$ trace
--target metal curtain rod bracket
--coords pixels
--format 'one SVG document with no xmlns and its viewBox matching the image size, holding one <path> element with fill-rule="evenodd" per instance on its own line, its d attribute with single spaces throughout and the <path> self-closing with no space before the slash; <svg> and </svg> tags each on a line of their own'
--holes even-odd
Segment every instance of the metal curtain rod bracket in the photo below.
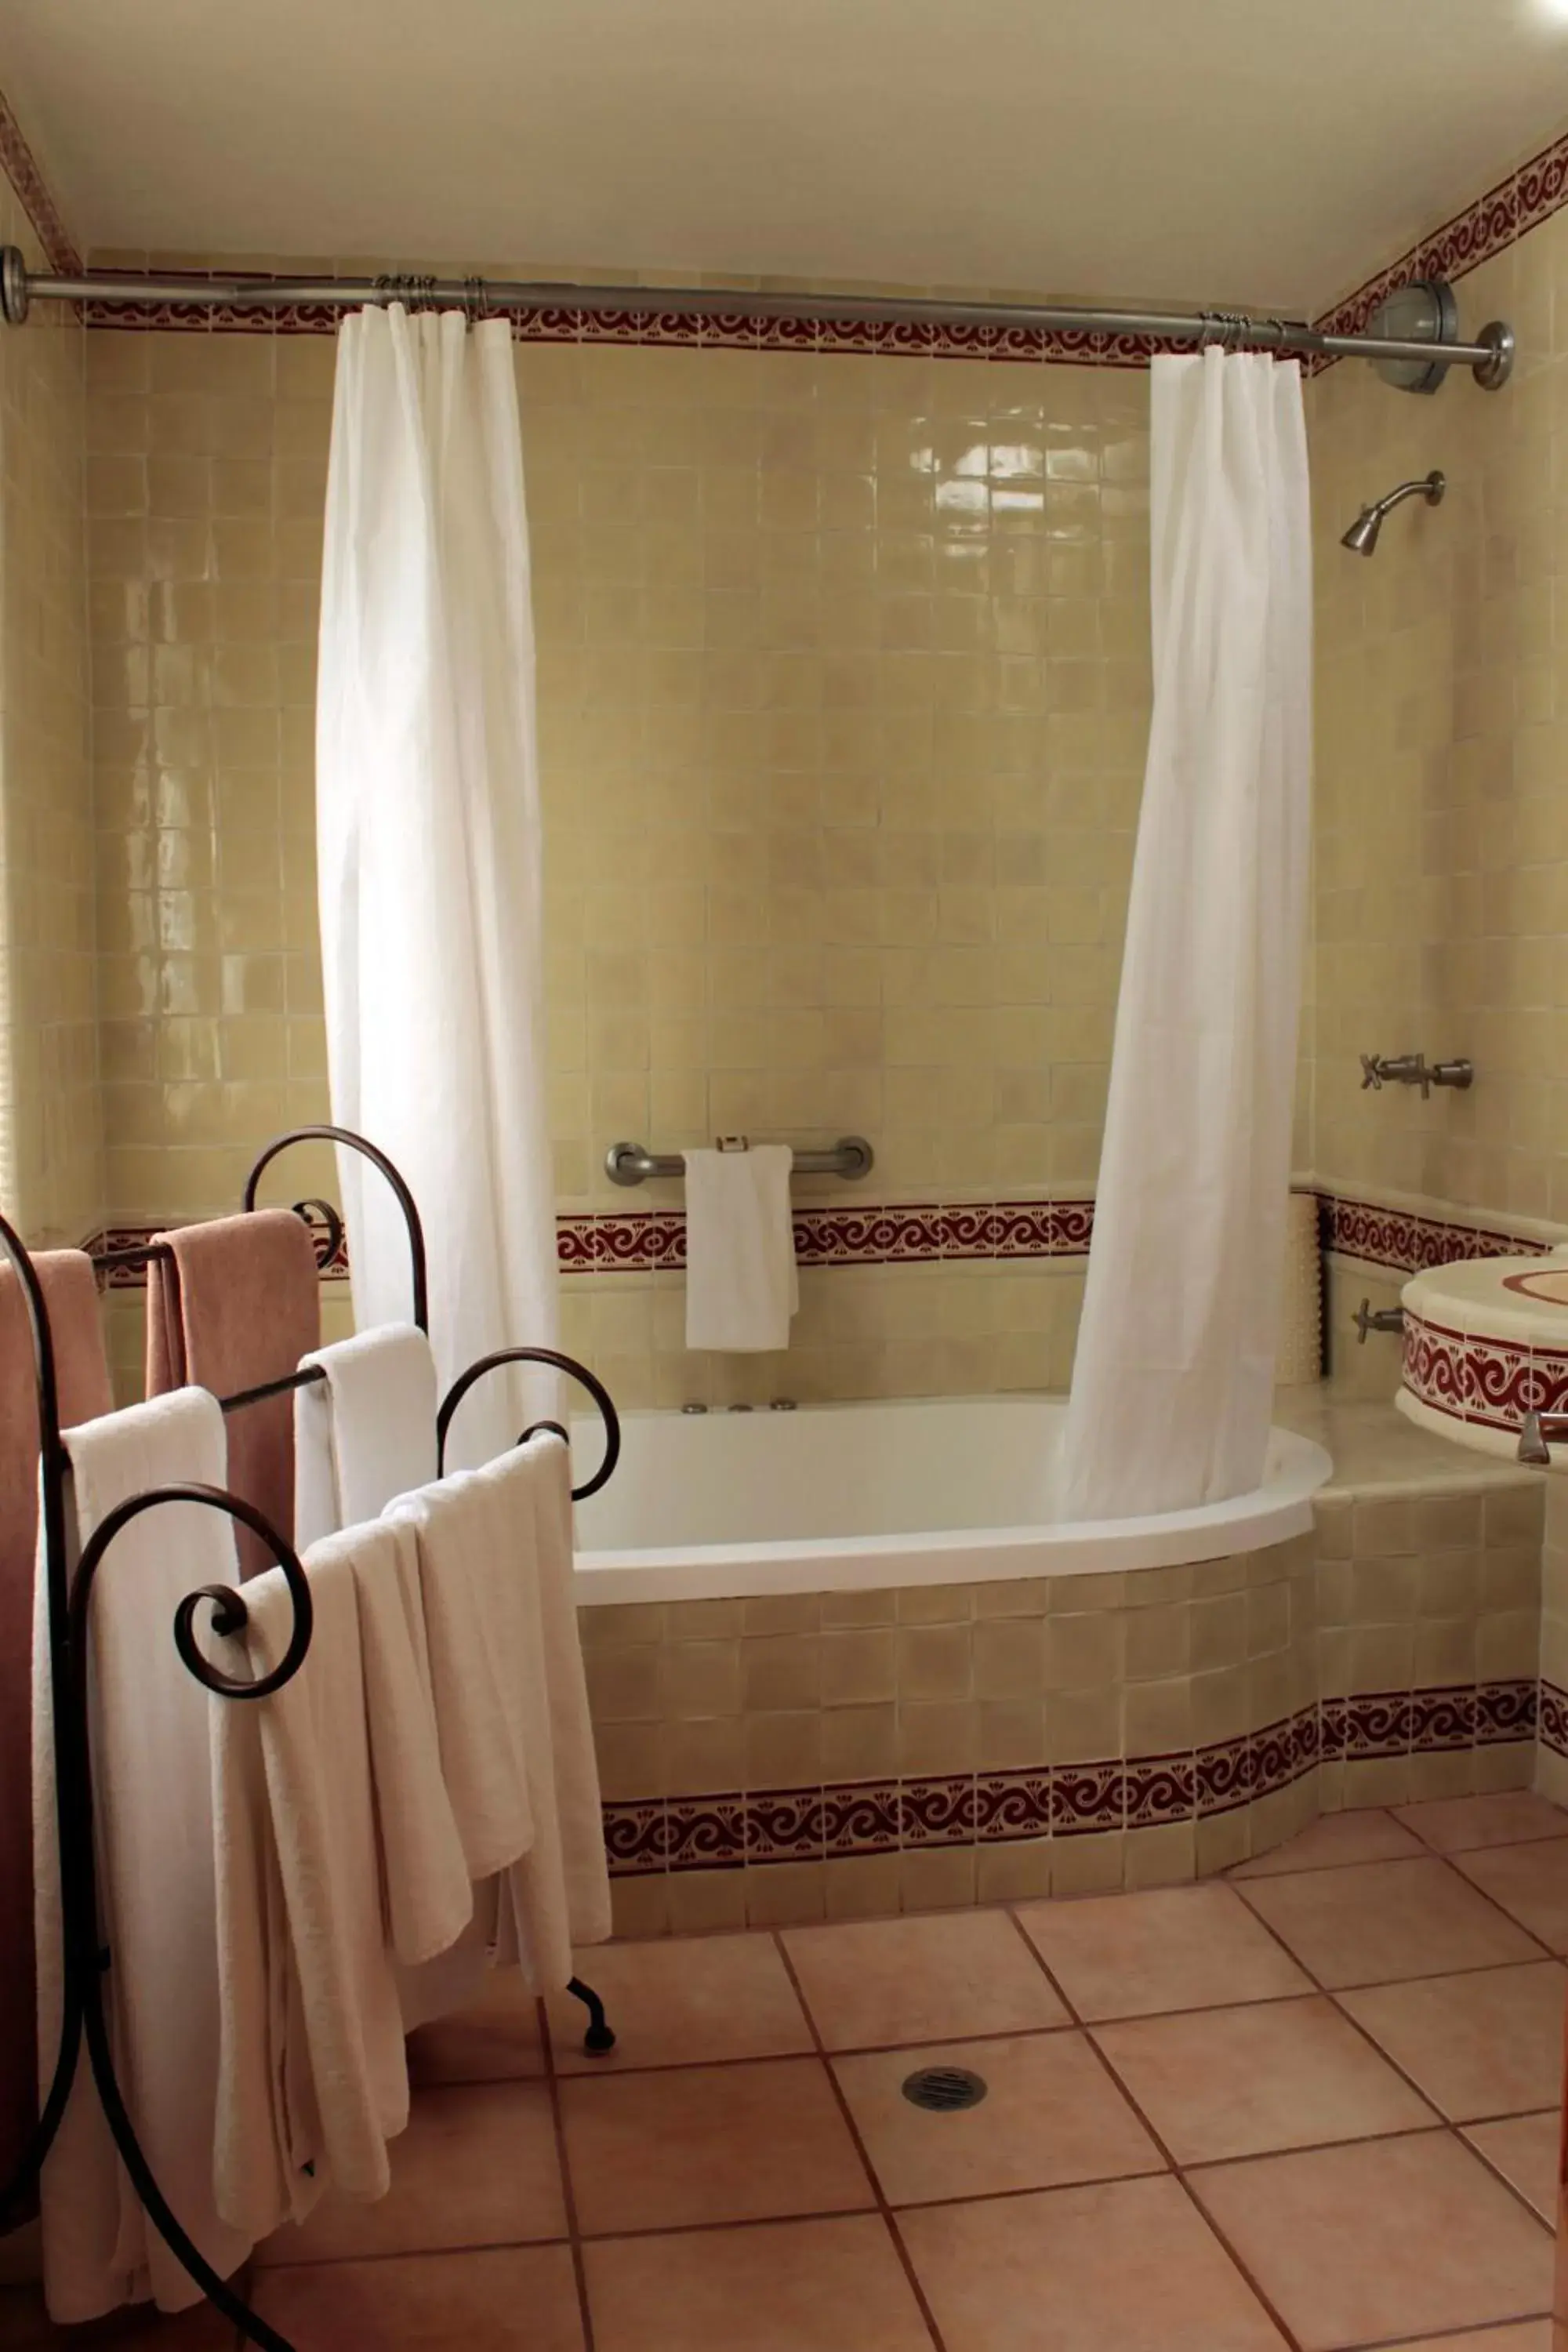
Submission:
<svg viewBox="0 0 1568 2352">
<path fill-rule="evenodd" d="M 709 316 L 1048 331 L 1110 338 L 1147 337 L 1167 341 L 1327 357 L 1352 357 L 1418 366 L 1429 380 L 1450 365 L 1468 365 L 1483 388 L 1500 389 L 1514 364 L 1514 335 L 1505 321 L 1491 321 L 1469 342 L 1447 329 L 1454 313 L 1449 289 L 1435 310 L 1430 334 L 1338 335 L 1317 330 L 1309 321 L 1220 312 L 1145 311 L 1055 304 L 1020 304 L 700 288 L 588 286 L 563 282 L 483 280 L 483 304 L 490 314 L 532 310 L 605 318 L 676 311 Z M 24 323 L 33 299 L 88 301 L 120 307 L 153 303 L 232 310 L 307 307 L 348 310 L 415 297 L 420 308 L 475 309 L 475 279 L 421 276 L 313 278 L 162 274 L 66 275 L 30 271 L 19 247 L 0 247 L 0 316 L 12 326 Z M 1403 388 L 1433 390 L 1431 380 Z"/>
<path fill-rule="evenodd" d="M 605 1160 L 605 1172 L 613 1182 L 624 1187 L 634 1187 L 650 1179 L 679 1179 L 686 1172 L 683 1154 L 653 1154 L 638 1144 L 623 1140 L 610 1147 Z M 794 1153 L 794 1172 L 804 1175 L 830 1174 L 857 1181 L 869 1172 L 876 1160 L 873 1147 L 866 1139 L 851 1135 L 829 1149 L 800 1150 Z M 720 1138 L 720 1149 L 733 1148 L 736 1139 Z"/>
</svg>

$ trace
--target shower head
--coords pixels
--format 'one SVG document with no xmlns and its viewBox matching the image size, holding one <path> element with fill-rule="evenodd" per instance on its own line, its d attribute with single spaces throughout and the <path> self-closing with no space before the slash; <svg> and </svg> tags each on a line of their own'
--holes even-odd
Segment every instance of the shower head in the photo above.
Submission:
<svg viewBox="0 0 1568 2352">
<path fill-rule="evenodd" d="M 1426 477 L 1405 482 L 1381 499 L 1364 508 L 1342 539 L 1341 544 L 1352 552 L 1370 557 L 1375 550 L 1384 520 L 1394 508 L 1411 497 L 1422 496 L 1431 507 L 1441 503 L 1447 486 L 1444 473 L 1436 469 Z"/>
</svg>

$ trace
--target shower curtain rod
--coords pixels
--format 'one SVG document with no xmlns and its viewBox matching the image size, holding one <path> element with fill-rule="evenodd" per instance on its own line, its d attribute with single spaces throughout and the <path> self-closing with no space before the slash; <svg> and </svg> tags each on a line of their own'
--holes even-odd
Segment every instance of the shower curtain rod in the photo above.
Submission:
<svg viewBox="0 0 1568 2352">
<path fill-rule="evenodd" d="M 1474 341 L 1331 334 L 1301 321 L 1225 312 L 1139 311 L 1082 307 L 658 286 L 625 287 L 412 276 L 325 278 L 114 274 L 69 276 L 30 272 L 18 247 L 0 250 L 0 317 L 20 325 L 33 299 L 89 301 L 118 306 L 171 302 L 197 308 L 271 310 L 302 305 L 343 310 L 399 299 L 422 307 L 466 308 L 477 315 L 520 310 L 573 311 L 603 318 L 682 310 L 720 318 L 740 315 L 773 320 L 1049 331 L 1110 338 L 1133 337 L 1324 357 L 1468 366 L 1481 386 L 1497 390 L 1509 377 L 1514 356 L 1514 332 L 1504 321 L 1489 322 Z"/>
</svg>

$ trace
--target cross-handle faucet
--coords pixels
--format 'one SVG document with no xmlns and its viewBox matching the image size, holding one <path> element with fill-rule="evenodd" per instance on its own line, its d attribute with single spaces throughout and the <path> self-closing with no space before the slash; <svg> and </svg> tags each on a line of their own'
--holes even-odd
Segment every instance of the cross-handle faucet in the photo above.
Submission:
<svg viewBox="0 0 1568 2352">
<path fill-rule="evenodd" d="M 1385 1083 L 1419 1085 L 1424 1100 L 1429 1098 L 1431 1086 L 1467 1091 L 1474 1082 L 1474 1066 L 1468 1058 L 1457 1058 L 1428 1066 L 1423 1054 L 1408 1054 L 1394 1056 L 1363 1054 L 1360 1058 L 1363 1072 L 1362 1089 L 1380 1090 Z"/>
<path fill-rule="evenodd" d="M 1568 1413 L 1531 1411 L 1526 1413 L 1521 1427 L 1517 1451 L 1518 1461 L 1533 1466 L 1552 1467 L 1551 1444 L 1568 1440 Z"/>
<path fill-rule="evenodd" d="M 1402 1332 L 1404 1326 L 1404 1307 L 1398 1307 L 1378 1310 L 1372 1309 L 1370 1299 L 1363 1297 L 1353 1320 L 1358 1332 L 1358 1345 L 1364 1346 L 1370 1332 Z"/>
</svg>

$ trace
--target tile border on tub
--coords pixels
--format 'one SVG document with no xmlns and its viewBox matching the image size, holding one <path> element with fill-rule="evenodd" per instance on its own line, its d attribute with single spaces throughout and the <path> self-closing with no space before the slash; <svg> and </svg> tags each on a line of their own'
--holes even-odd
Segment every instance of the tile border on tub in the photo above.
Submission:
<svg viewBox="0 0 1568 2352">
<path fill-rule="evenodd" d="M 1508 1433 L 1517 1433 L 1529 1412 L 1559 1412 L 1568 1408 L 1568 1354 L 1516 1341 L 1457 1331 L 1425 1318 L 1407 1306 L 1404 1313 L 1402 1383 L 1405 1391 L 1430 1412 L 1460 1423 Z"/>
<path fill-rule="evenodd" d="M 1321 1761 L 1383 1759 L 1525 1741 L 1542 1730 L 1561 1754 L 1568 1755 L 1568 1696 L 1523 1679 L 1330 1698 L 1248 1734 L 1173 1754 L 839 1783 L 813 1788 L 605 1801 L 603 1813 L 612 1877 L 747 1867 L 1086 1834 L 1207 1820 L 1289 1788 Z"/>
</svg>

